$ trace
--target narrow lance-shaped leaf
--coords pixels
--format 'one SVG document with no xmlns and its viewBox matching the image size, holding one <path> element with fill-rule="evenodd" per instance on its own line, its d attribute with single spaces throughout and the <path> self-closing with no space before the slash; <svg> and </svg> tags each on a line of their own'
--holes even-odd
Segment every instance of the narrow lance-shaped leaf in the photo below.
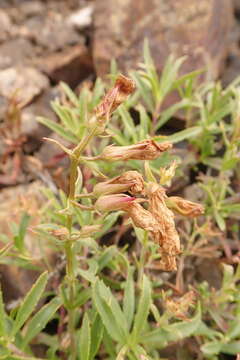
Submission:
<svg viewBox="0 0 240 360">
<path fill-rule="evenodd" d="M 41 297 L 46 286 L 48 278 L 48 272 L 43 272 L 38 279 L 27 294 L 23 301 L 23 302 L 18 310 L 16 318 L 14 324 L 12 332 L 12 335 L 15 335 L 29 317 L 33 311 Z"/>
<path fill-rule="evenodd" d="M 87 313 L 85 313 L 83 319 L 82 326 L 79 332 L 79 351 L 80 359 L 83 360 L 89 360 L 91 341 L 90 327 L 89 320 Z"/>
<path fill-rule="evenodd" d="M 0 291 L 0 337 L 5 337 L 3 336 L 7 335 L 6 322 L 6 313 L 5 313 L 3 300 L 1 288 Z"/>
<path fill-rule="evenodd" d="M 137 340 L 141 333 L 146 323 L 147 318 L 148 316 L 151 303 L 151 289 L 150 282 L 146 276 L 144 274 L 143 279 L 143 283 L 142 290 L 140 298 L 136 315 L 134 320 L 133 335 L 135 341 L 138 341 Z"/>
<path fill-rule="evenodd" d="M 114 314 L 110 306 L 111 302 L 111 300 L 107 301 L 101 296 L 99 288 L 100 282 L 101 281 L 97 280 L 94 285 L 93 288 L 93 297 L 94 303 L 98 312 L 101 317 L 103 323 L 109 335 L 114 340 L 121 343 L 124 343 L 125 339 L 123 332 L 122 332 L 116 317 L 116 314 Z"/>
<path fill-rule="evenodd" d="M 40 309 L 33 317 L 30 321 L 28 325 L 26 333 L 24 337 L 24 343 L 23 347 L 24 347 L 39 333 L 44 329 L 47 324 L 52 318 L 62 303 L 62 301 L 59 297 L 55 297 L 47 304 Z"/>
<path fill-rule="evenodd" d="M 103 337 L 104 327 L 100 317 L 99 314 L 96 314 L 93 323 L 91 327 L 91 343 L 89 360 L 93 360 L 98 351 L 100 345 Z"/>
<path fill-rule="evenodd" d="M 129 331 L 131 327 L 134 314 L 135 304 L 134 284 L 133 279 L 133 268 L 129 268 L 128 273 L 128 275 L 125 287 L 123 303 L 123 311 L 128 324 L 128 329 Z"/>
<path fill-rule="evenodd" d="M 26 213 L 22 216 L 22 218 L 19 226 L 19 230 L 18 233 L 14 238 L 14 243 L 17 248 L 22 252 L 24 249 L 24 240 L 27 229 L 27 227 L 29 223 L 30 219 L 30 215 Z"/>
</svg>

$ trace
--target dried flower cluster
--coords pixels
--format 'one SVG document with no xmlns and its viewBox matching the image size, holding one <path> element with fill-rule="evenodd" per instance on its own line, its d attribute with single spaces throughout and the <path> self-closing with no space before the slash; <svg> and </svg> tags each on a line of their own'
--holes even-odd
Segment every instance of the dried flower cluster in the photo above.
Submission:
<svg viewBox="0 0 240 360">
<path fill-rule="evenodd" d="M 168 199 L 170 199 L 171 207 L 175 209 L 177 206 L 177 211 L 182 214 L 190 217 L 197 216 L 203 213 L 203 207 L 199 204 L 191 202 L 179 197 L 167 197 L 165 189 L 156 183 L 150 182 L 144 186 L 144 180 L 141 174 L 136 171 L 129 171 L 107 182 L 100 183 L 95 187 L 103 189 L 104 194 L 104 187 L 108 188 L 112 186 L 111 195 L 102 195 L 98 198 L 95 204 L 95 208 L 99 211 L 104 212 L 108 211 L 121 210 L 125 211 L 133 221 L 134 225 L 148 231 L 151 237 L 159 246 L 161 257 L 161 268 L 166 271 L 172 271 L 177 269 L 176 262 L 176 256 L 181 252 L 179 236 L 175 226 L 174 218 L 174 214 L 168 206 Z M 125 189 L 134 196 L 127 195 L 123 193 L 113 193 L 114 189 L 119 190 L 123 185 L 127 185 Z M 146 209 L 139 203 L 148 202 L 148 209 Z M 146 198 L 137 198 L 136 195 L 141 195 Z"/>
<path fill-rule="evenodd" d="M 134 225 L 147 231 L 154 242 L 159 245 L 161 257 L 161 268 L 166 271 L 172 271 L 177 269 L 176 261 L 176 257 L 181 251 L 180 241 L 178 233 L 175 226 L 174 215 L 173 211 L 189 217 L 194 217 L 203 213 L 203 207 L 199 204 L 194 203 L 178 197 L 168 197 L 165 190 L 162 185 L 170 182 L 174 175 L 177 163 L 173 162 L 169 168 L 161 169 L 159 183 L 155 182 L 145 182 L 142 175 L 136 171 L 128 171 L 110 180 L 98 183 L 94 188 L 90 196 L 97 198 L 93 208 L 99 212 L 106 212 L 120 210 L 126 212 L 131 219 Z M 172 148 L 172 144 L 168 142 L 159 144 L 151 139 L 146 139 L 138 143 L 127 146 L 118 146 L 112 145 L 105 147 L 101 154 L 87 160 L 99 160 L 110 161 L 127 160 L 131 159 L 136 160 L 153 160 L 157 158 L 164 152 Z M 114 87 L 105 96 L 103 100 L 95 110 L 97 121 L 101 126 L 107 118 L 107 122 L 110 115 L 134 90 L 135 86 L 132 80 L 120 75 L 116 81 Z M 144 202 L 148 204 L 147 209 L 140 203 Z"/>
</svg>

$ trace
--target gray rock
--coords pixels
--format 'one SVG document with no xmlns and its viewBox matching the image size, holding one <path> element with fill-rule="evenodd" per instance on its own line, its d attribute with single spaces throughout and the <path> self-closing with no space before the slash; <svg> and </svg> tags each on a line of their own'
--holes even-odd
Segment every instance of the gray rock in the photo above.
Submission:
<svg viewBox="0 0 240 360">
<path fill-rule="evenodd" d="M 13 26 L 11 21 L 9 17 L 5 11 L 1 10 L 0 11 L 0 42 L 2 42 L 6 40 L 11 33 L 12 32 L 12 28 Z"/>
<path fill-rule="evenodd" d="M 18 39 L 13 39 L 9 40 L 1 45 L 0 46 L 0 69 L 6 69 L 6 68 L 25 63 L 31 59 L 34 56 L 35 50 L 32 44 L 27 39 L 21 38 L 16 38 Z"/>
<path fill-rule="evenodd" d="M 117 60 L 121 71 L 125 72 L 136 67 L 142 59 L 143 40 L 148 37 L 154 60 L 160 72 L 170 52 L 178 56 L 188 55 L 181 72 L 185 73 L 207 65 L 209 74 L 213 79 L 218 76 L 228 48 L 228 37 L 232 24 L 233 11 L 231 0 L 225 0 L 144 0 L 106 0 L 95 2 L 94 24 L 95 30 L 93 51 L 96 68 L 99 75 L 103 75 L 109 72 L 109 64 L 112 57 Z"/>
<path fill-rule="evenodd" d="M 82 8 L 72 13 L 68 18 L 66 22 L 70 25 L 73 26 L 79 30 L 83 29 L 90 26 L 92 23 L 93 5 L 89 5 L 89 6 Z"/>
<path fill-rule="evenodd" d="M 42 91 L 48 87 L 49 83 L 47 77 L 34 68 L 28 67 L 19 66 L 17 67 L 13 67 L 0 71 L 0 95 L 8 98 L 12 96 L 16 93 L 18 101 L 24 104 L 28 104 L 34 98 L 38 95 L 42 93 Z"/>
<path fill-rule="evenodd" d="M 70 86 L 75 87 L 84 79 L 94 72 L 91 54 L 85 45 L 79 44 L 74 46 L 68 47 L 62 51 L 58 52 L 42 57 L 37 58 L 34 64 L 43 72 L 48 75 L 52 82 L 58 83 L 59 81 L 63 81 L 67 82 Z"/>
<path fill-rule="evenodd" d="M 52 52 L 60 50 L 67 46 L 72 45 L 79 43 L 83 43 L 83 38 L 76 32 L 72 26 L 66 24 L 61 14 L 54 13 L 51 17 L 49 16 L 35 16 L 28 19 L 21 30 L 25 32 L 26 36 L 30 37 L 35 43 L 48 51 Z"/>
</svg>

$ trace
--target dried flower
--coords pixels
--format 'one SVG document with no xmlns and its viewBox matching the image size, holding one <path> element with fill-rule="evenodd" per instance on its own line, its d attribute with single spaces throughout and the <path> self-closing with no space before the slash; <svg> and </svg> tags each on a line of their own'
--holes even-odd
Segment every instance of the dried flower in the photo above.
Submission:
<svg viewBox="0 0 240 360">
<path fill-rule="evenodd" d="M 157 221 L 149 211 L 143 208 L 140 204 L 133 200 L 126 210 L 127 213 L 131 218 L 135 226 L 143 229 L 150 232 L 150 236 L 151 234 L 154 240 L 155 238 L 154 234 L 156 234 L 160 231 L 160 227 Z"/>
<path fill-rule="evenodd" d="M 114 87 L 107 92 L 102 101 L 95 109 L 95 113 L 97 118 L 101 121 L 102 119 L 106 118 L 108 119 L 110 115 L 119 105 L 125 101 L 126 101 L 127 97 L 135 90 L 135 84 L 133 80 L 126 77 L 120 74 L 117 79 L 114 85 Z"/>
<path fill-rule="evenodd" d="M 147 193 L 149 201 L 149 210 L 154 217 L 158 222 L 161 229 L 158 235 L 158 239 L 162 256 L 161 264 L 163 269 L 167 271 L 176 270 L 175 256 L 180 253 L 180 240 L 177 232 L 175 226 L 174 219 L 174 215 L 172 211 L 168 209 L 165 202 L 166 198 L 165 190 L 159 185 L 154 183 L 149 183 L 147 189 Z"/>
<path fill-rule="evenodd" d="M 106 147 L 98 158 L 107 161 L 126 160 L 130 159 L 141 160 L 153 160 L 160 156 L 162 152 L 163 152 L 172 148 L 172 144 L 168 142 L 160 144 L 158 144 L 152 140 L 148 139 L 140 142 L 136 144 L 127 146 L 119 146 L 111 145 Z"/>
<path fill-rule="evenodd" d="M 174 196 L 172 197 L 168 197 L 167 200 L 167 206 L 176 212 L 182 215 L 189 217 L 196 217 L 203 214 L 204 212 L 204 207 L 200 204 L 186 200 L 180 197 Z"/>
<path fill-rule="evenodd" d="M 129 184 L 128 192 L 132 194 L 133 195 L 140 194 L 144 194 L 144 181 L 143 177 L 139 172 L 135 171 L 127 171 L 122 174 L 115 179 L 114 183 Z"/>
<path fill-rule="evenodd" d="M 177 299 L 170 298 L 166 298 L 165 303 L 166 308 L 168 312 L 172 313 L 174 317 L 178 318 L 182 320 L 187 320 L 187 314 L 190 307 L 194 304 L 196 297 L 196 296 L 195 292 L 191 290 L 192 291 L 189 291 L 181 297 Z"/>
<path fill-rule="evenodd" d="M 133 195 L 144 192 L 144 181 L 142 175 L 136 171 L 130 171 L 126 172 L 121 175 L 109 180 L 102 182 L 99 183 L 95 185 L 93 191 L 93 195 L 97 197 L 99 196 L 123 192 L 127 191 Z"/>
<path fill-rule="evenodd" d="M 126 210 L 129 206 L 135 199 L 136 198 L 123 194 L 113 194 L 115 195 L 110 195 L 100 196 L 96 202 L 95 203 L 94 208 L 99 211 L 101 212 L 105 212 L 119 210 Z"/>
</svg>

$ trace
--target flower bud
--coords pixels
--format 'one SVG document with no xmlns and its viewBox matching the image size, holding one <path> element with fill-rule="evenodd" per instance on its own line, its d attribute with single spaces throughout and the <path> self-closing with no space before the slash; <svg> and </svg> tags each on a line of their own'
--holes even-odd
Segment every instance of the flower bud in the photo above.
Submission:
<svg viewBox="0 0 240 360">
<path fill-rule="evenodd" d="M 200 204 L 186 200 L 180 197 L 177 196 L 167 197 L 167 206 L 171 209 L 180 214 L 189 217 L 196 217 L 203 214 L 204 212 L 204 207 Z"/>
<path fill-rule="evenodd" d="M 79 236 L 85 238 L 86 238 L 97 232 L 101 230 L 102 225 L 98 224 L 96 225 L 87 225 L 82 227 L 79 233 Z"/>
<path fill-rule="evenodd" d="M 61 227 L 62 228 L 54 229 L 49 230 L 49 233 L 60 240 L 64 240 L 69 236 L 69 232 L 67 228 Z"/>
<path fill-rule="evenodd" d="M 129 206 L 135 199 L 134 197 L 131 197 L 124 194 L 113 194 L 115 195 L 110 195 L 100 196 L 94 205 L 95 209 L 101 212 L 106 212 L 118 210 L 126 210 Z"/>
<path fill-rule="evenodd" d="M 95 185 L 93 191 L 93 195 L 96 197 L 102 196 L 103 195 L 116 194 L 120 192 L 125 192 L 129 190 L 129 188 L 134 184 L 130 183 L 126 183 L 124 184 L 118 183 L 114 183 L 114 181 L 116 178 L 110 180 L 109 181 L 101 182 Z"/>
<path fill-rule="evenodd" d="M 127 159 L 140 160 L 153 160 L 160 156 L 162 152 L 172 148 L 172 144 L 168 142 L 160 144 L 158 144 L 152 140 L 148 139 L 140 142 L 136 144 L 127 146 L 119 146 L 111 145 L 106 147 L 98 158 L 106 161 L 129 160 Z"/>
<path fill-rule="evenodd" d="M 160 184 L 163 185 L 171 185 L 171 181 L 174 176 L 175 176 L 175 172 L 178 165 L 177 161 L 173 161 L 167 169 L 167 167 L 161 168 L 160 169 Z"/>
<path fill-rule="evenodd" d="M 127 97 L 135 90 L 135 85 L 134 81 L 122 75 L 119 75 L 114 85 L 114 87 L 107 92 L 102 101 L 95 109 L 95 113 L 100 122 L 104 122 L 108 119 L 110 115 L 119 105 L 125 101 L 126 101 Z"/>
</svg>

